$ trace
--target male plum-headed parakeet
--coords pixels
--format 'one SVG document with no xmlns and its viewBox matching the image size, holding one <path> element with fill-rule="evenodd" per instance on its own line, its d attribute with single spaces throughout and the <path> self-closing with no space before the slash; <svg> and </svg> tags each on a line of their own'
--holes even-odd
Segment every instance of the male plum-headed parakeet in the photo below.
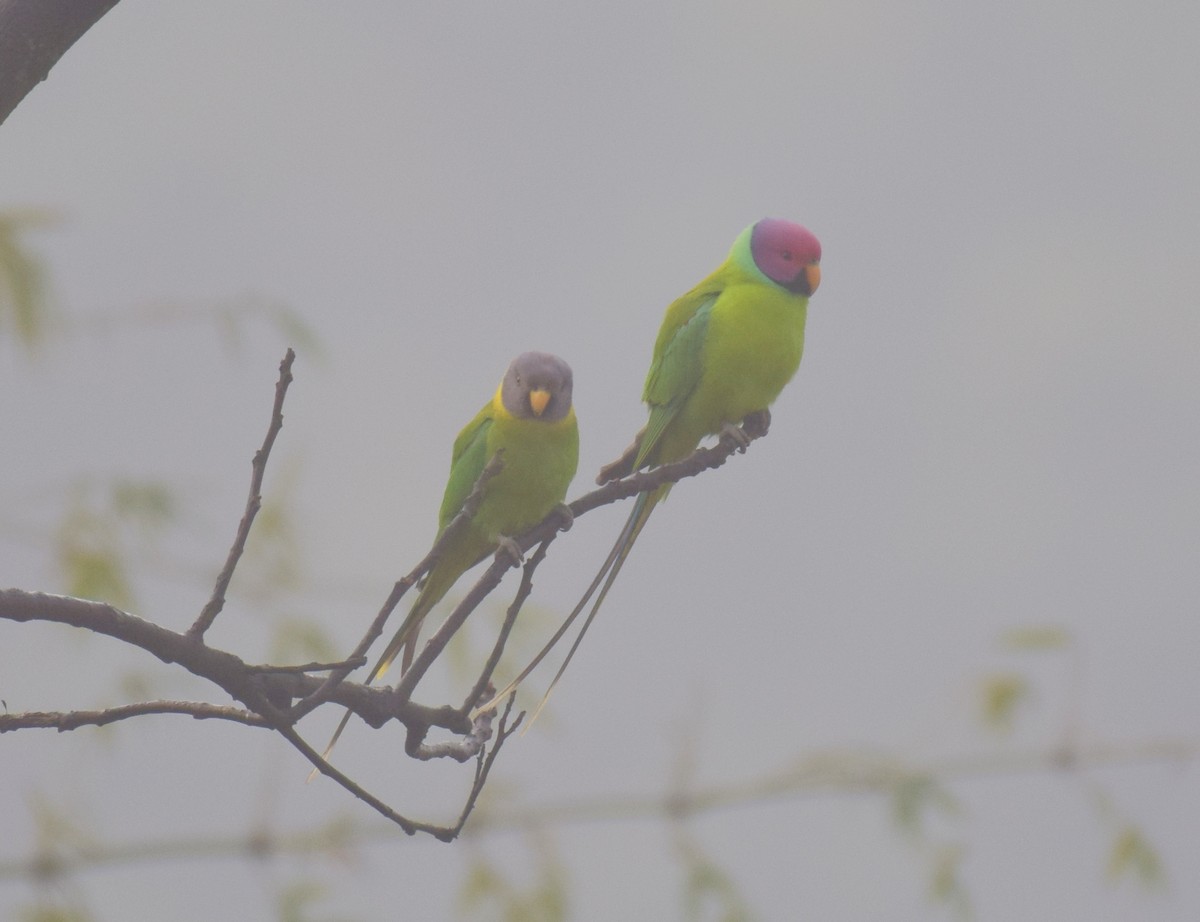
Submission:
<svg viewBox="0 0 1200 922">
<path fill-rule="evenodd" d="M 798 369 L 802 356 L 808 297 L 819 287 L 821 248 L 818 239 L 805 228 L 783 219 L 763 219 L 739 234 L 725 262 L 699 284 L 669 306 L 657 338 L 642 397 L 650 411 L 648 423 L 622 458 L 601 470 L 600 484 L 641 469 L 687 458 L 705 436 L 731 429 L 751 414 L 767 410 Z M 574 611 L 537 659 L 498 698 L 510 691 L 540 660 L 587 603 L 603 579 L 604 585 L 552 685 L 559 679 L 656 504 L 669 493 L 670 484 L 654 490 L 641 493 L 606 562 Z"/>
<path fill-rule="evenodd" d="M 368 684 L 384 674 L 403 648 L 402 671 L 410 666 L 420 625 L 425 617 L 463 573 L 515 536 L 539 523 L 563 500 L 578 464 L 578 428 L 572 401 L 572 370 L 560 357 L 540 352 L 526 352 L 513 360 L 493 397 L 461 431 L 454 442 L 450 474 L 439 512 L 439 537 L 462 507 L 489 461 L 501 452 L 502 470 L 486 482 L 476 514 L 443 551 L 428 575 L 410 612 L 365 680 Z M 325 753 L 332 748 L 350 716 L 347 711 Z"/>
</svg>

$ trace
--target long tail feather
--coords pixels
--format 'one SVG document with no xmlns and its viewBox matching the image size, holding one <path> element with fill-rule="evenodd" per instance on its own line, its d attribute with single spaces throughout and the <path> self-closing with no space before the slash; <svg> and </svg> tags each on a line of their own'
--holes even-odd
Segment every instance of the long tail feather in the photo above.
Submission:
<svg viewBox="0 0 1200 922">
<path fill-rule="evenodd" d="M 386 674 L 397 656 L 403 648 L 402 673 L 406 672 L 412 661 L 419 630 L 425 616 L 433 605 L 423 604 L 425 599 L 419 596 L 408 615 L 386 647 L 366 680 L 365 685 Z"/>
<path fill-rule="evenodd" d="M 438 600 L 428 597 L 428 581 L 405 619 L 368 675 L 364 683 L 368 685 L 386 673 L 403 647 L 402 673 L 407 671 L 412 661 L 419 630 L 425 616 Z M 348 723 L 352 713 L 348 708 L 322 754 L 322 758 L 327 760 L 329 756 Z M 315 767 L 305 780 L 310 783 L 320 772 Z"/>
<path fill-rule="evenodd" d="M 506 686 L 486 703 L 475 708 L 471 716 L 473 718 L 482 712 L 493 708 L 505 697 L 515 690 L 542 661 L 567 631 L 605 578 L 619 554 L 632 521 L 632 516 L 627 521 L 608 556 L 581 599 L 549 640 L 527 666 Z"/>
<path fill-rule="evenodd" d="M 571 647 L 539 703 L 522 730 L 522 735 L 528 731 L 543 710 L 556 686 L 563 675 L 629 555 L 632 548 L 654 507 L 663 494 L 660 490 L 651 492 L 640 494 L 631 518 L 633 527 L 618 556 L 611 566 L 603 586 Z"/>
<path fill-rule="evenodd" d="M 541 711 L 554 687 L 560 679 L 618 574 L 652 510 L 663 494 L 659 490 L 640 494 L 631 512 L 607 557 L 583 596 L 554 634 L 529 664 L 506 686 L 489 701 L 472 711 L 472 717 L 492 708 L 514 691 L 543 660 L 569 629 L 603 583 L 601 590 L 570 650 L 535 712 L 534 717 Z"/>
<path fill-rule="evenodd" d="M 347 709 L 337 727 L 325 749 L 322 753 L 322 759 L 327 761 L 330 754 L 348 723 L 352 713 L 349 709 Z M 319 769 L 314 767 L 306 778 L 306 783 L 310 783 L 319 773 Z"/>
</svg>

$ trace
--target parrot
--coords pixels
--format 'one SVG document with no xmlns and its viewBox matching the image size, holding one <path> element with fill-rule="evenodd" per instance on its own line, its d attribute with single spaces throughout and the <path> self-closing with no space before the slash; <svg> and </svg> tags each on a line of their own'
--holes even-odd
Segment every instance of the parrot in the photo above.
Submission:
<svg viewBox="0 0 1200 922">
<path fill-rule="evenodd" d="M 475 516 L 442 553 L 427 575 L 418 596 L 405 619 L 370 672 L 365 685 L 384 675 L 403 648 L 402 673 L 411 663 L 421 622 L 463 573 L 503 546 L 518 561 L 521 555 L 512 537 L 532 528 L 558 507 L 570 514 L 562 504 L 578 465 L 579 441 L 577 420 L 573 404 L 573 377 L 571 367 L 561 358 L 545 352 L 526 352 L 513 359 L 493 397 L 461 431 L 454 442 L 450 473 L 439 511 L 439 538 L 461 509 L 488 462 L 501 452 L 503 468 L 487 482 Z M 328 756 L 351 715 L 347 710 L 323 755 Z"/>
<path fill-rule="evenodd" d="M 694 451 L 705 436 L 726 432 L 746 445 L 738 424 L 753 414 L 766 412 L 797 371 L 802 357 L 808 300 L 820 283 L 821 246 L 814 233 L 788 220 L 765 218 L 745 229 L 736 239 L 724 263 L 668 307 L 656 341 L 642 396 L 650 411 L 647 423 L 621 458 L 602 468 L 596 482 L 603 484 L 642 469 L 682 460 Z M 637 494 L 632 510 L 603 566 L 574 610 L 536 658 L 491 703 L 497 702 L 517 687 L 564 634 L 603 581 L 603 586 L 579 633 L 526 729 L 530 726 L 561 677 L 656 505 L 669 494 L 671 483 Z"/>
</svg>

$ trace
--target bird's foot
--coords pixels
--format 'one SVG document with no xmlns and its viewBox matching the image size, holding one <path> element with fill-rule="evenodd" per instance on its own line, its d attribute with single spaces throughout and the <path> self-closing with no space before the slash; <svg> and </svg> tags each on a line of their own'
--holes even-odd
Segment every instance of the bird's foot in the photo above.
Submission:
<svg viewBox="0 0 1200 922">
<path fill-rule="evenodd" d="M 727 437 L 735 444 L 735 450 L 739 453 L 744 453 L 750 444 L 751 440 L 747 434 L 739 427 L 732 423 L 723 423 L 720 433 L 722 439 Z"/>
<path fill-rule="evenodd" d="M 771 414 L 769 409 L 764 409 L 750 413 L 744 419 L 742 423 L 742 430 L 752 438 L 761 438 L 768 433 L 771 421 Z"/>
<path fill-rule="evenodd" d="M 501 536 L 498 541 L 498 545 L 496 553 L 497 558 L 507 558 L 513 566 L 520 566 L 524 561 L 524 557 L 519 545 L 512 537 L 506 536 Z"/>
<path fill-rule="evenodd" d="M 559 503 L 550 513 L 559 519 L 559 531 L 564 532 L 570 530 L 574 523 L 574 515 L 569 506 L 564 503 Z"/>
</svg>

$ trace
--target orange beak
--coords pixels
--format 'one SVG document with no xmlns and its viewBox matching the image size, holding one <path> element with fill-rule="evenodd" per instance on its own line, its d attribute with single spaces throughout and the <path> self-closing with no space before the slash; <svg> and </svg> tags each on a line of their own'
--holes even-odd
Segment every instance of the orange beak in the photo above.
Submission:
<svg viewBox="0 0 1200 922">
<path fill-rule="evenodd" d="M 805 267 L 804 272 L 808 288 L 809 294 L 814 293 L 820 285 L 821 274 L 819 264 L 814 263 Z"/>
<path fill-rule="evenodd" d="M 529 398 L 530 405 L 535 415 L 540 417 L 543 413 L 550 400 L 551 396 L 550 391 L 541 388 L 530 391 Z"/>
</svg>

